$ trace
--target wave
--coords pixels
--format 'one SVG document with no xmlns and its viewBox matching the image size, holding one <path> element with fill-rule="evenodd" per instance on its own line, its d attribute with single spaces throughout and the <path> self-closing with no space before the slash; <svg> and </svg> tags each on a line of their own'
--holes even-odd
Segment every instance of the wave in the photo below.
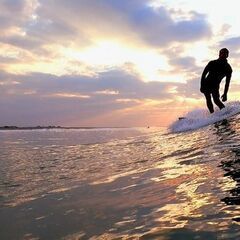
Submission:
<svg viewBox="0 0 240 240">
<path fill-rule="evenodd" d="M 182 132 L 191 130 L 195 130 L 208 125 L 218 122 L 231 117 L 239 113 L 240 113 L 240 102 L 238 101 L 233 101 L 235 102 L 231 102 L 227 103 L 225 108 L 221 110 L 218 110 L 211 114 L 205 109 L 196 109 L 187 113 L 186 115 L 180 118 L 174 122 L 169 126 L 169 131 L 172 133 Z"/>
</svg>

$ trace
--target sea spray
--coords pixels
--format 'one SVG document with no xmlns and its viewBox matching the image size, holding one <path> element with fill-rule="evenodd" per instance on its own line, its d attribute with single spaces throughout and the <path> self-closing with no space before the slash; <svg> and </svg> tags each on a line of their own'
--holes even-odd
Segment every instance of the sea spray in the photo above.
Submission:
<svg viewBox="0 0 240 240">
<path fill-rule="evenodd" d="M 193 130 L 209 125 L 228 118 L 240 113 L 240 101 L 233 101 L 235 102 L 231 102 L 227 103 L 225 108 L 221 110 L 217 110 L 213 113 L 211 114 L 205 109 L 196 109 L 189 112 L 186 115 L 172 123 L 169 127 L 169 131 L 172 133 L 182 132 L 186 131 Z"/>
</svg>

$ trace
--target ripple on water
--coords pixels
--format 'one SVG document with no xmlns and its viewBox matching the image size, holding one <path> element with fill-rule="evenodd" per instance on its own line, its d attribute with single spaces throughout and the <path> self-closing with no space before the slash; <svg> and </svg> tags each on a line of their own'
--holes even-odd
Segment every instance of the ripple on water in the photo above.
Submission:
<svg viewBox="0 0 240 240">
<path fill-rule="evenodd" d="M 195 131 L 176 134 L 166 134 L 162 131 L 148 132 L 144 131 L 141 135 L 127 134 L 127 129 L 122 135 L 116 131 L 98 130 L 87 132 L 82 131 L 76 132 L 67 131 L 61 132 L 44 132 L 21 133 L 5 136 L 5 141 L 1 136 L 0 177 L 0 198 L 1 204 L 16 206 L 38 199 L 40 203 L 48 200 L 52 210 L 67 222 L 74 223 L 78 226 L 63 236 L 67 239 L 73 239 L 80 236 L 84 239 L 124 237 L 138 237 L 144 239 L 210 239 L 236 239 L 239 235 L 239 218 L 240 214 L 239 195 L 240 174 L 239 170 L 240 150 L 240 126 L 236 118 L 227 123 L 214 125 Z M 34 219 L 46 223 L 52 217 L 39 213 Z M 21 139 L 21 144 L 17 143 L 15 139 Z M 54 218 L 57 223 L 61 223 L 58 218 Z"/>
</svg>

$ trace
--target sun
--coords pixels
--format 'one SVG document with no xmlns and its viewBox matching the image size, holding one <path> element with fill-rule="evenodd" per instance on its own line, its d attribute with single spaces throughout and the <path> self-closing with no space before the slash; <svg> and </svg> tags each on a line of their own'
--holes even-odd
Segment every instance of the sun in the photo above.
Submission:
<svg viewBox="0 0 240 240">
<path fill-rule="evenodd" d="M 119 68 L 127 71 L 134 74 L 137 74 L 140 79 L 146 82 L 152 81 L 173 82 L 185 82 L 184 77 L 180 74 L 172 71 L 172 67 L 168 64 L 168 58 L 155 49 L 149 48 L 145 46 L 129 46 L 125 43 L 117 41 L 104 40 L 100 40 L 91 46 L 83 49 L 67 48 L 62 48 L 61 52 L 65 57 L 66 59 L 70 59 L 73 61 L 77 61 L 90 66 L 97 71 L 102 71 L 111 69 L 115 68 Z M 129 69 L 129 64 L 131 66 Z"/>
</svg>

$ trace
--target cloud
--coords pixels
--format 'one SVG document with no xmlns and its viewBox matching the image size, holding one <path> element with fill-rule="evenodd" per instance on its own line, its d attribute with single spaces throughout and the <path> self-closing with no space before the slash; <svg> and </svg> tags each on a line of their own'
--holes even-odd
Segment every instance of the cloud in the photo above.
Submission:
<svg viewBox="0 0 240 240">
<path fill-rule="evenodd" d="M 12 57 L 4 56 L 0 55 L 0 62 L 1 64 L 8 63 L 17 63 L 18 61 L 16 58 Z"/>
<path fill-rule="evenodd" d="M 24 9 L 25 5 L 25 1 L 21 0 L 3 0 L 2 2 L 2 6 L 4 6 L 4 10 L 6 10 L 17 13 L 20 12 L 22 12 Z"/>
<path fill-rule="evenodd" d="M 159 47 L 170 44 L 172 42 L 197 41 L 202 38 L 209 37 L 211 34 L 211 29 L 206 19 L 206 16 L 195 12 L 189 13 L 189 19 L 176 21 L 172 16 L 170 11 L 163 7 L 155 9 L 149 6 L 150 1 L 138 1 L 134 0 L 130 1 L 126 0 L 120 1 L 112 0 L 108 1 L 104 0 L 91 0 L 93 1 L 82 0 L 78 1 L 72 0 L 67 1 L 63 0 L 41 0 L 41 7 L 38 11 L 40 17 L 44 17 L 44 19 L 51 19 L 53 24 L 59 24 L 69 28 L 74 28 L 82 31 L 83 33 L 91 35 L 93 33 L 101 37 L 107 36 L 110 37 L 117 37 L 126 38 L 136 36 L 148 44 Z"/>
<path fill-rule="evenodd" d="M 233 80 L 237 78 L 235 77 L 239 77 L 238 71 L 237 70 L 240 66 L 239 60 L 240 56 L 240 37 L 238 36 L 234 37 L 227 38 L 221 41 L 217 44 L 217 48 L 220 50 L 221 48 L 225 48 L 225 47 L 229 49 L 229 56 L 228 60 L 231 65 L 233 69 Z"/>
<path fill-rule="evenodd" d="M 178 57 L 178 56 L 176 57 L 172 56 L 169 60 L 170 65 L 175 67 L 179 69 L 183 69 L 185 71 L 196 71 L 197 67 L 196 65 L 196 61 L 194 57 L 187 56 L 185 57 Z"/>
<path fill-rule="evenodd" d="M 224 40 L 219 43 L 219 49 L 222 45 L 222 47 L 226 47 L 234 51 L 236 51 L 240 49 L 240 37 L 231 37 L 233 38 L 228 38 Z"/>
<path fill-rule="evenodd" d="M 193 12 L 186 12 L 187 17 L 176 18 L 175 13 L 163 6 L 156 8 L 150 6 L 151 1 L 135 0 L 128 1 L 106 0 L 67 0 L 12 0 L 0 2 L 0 7 L 5 10 L 0 26 L 5 25 L 3 33 L 0 37 L 0 44 L 5 46 L 4 54 L 0 54 L 3 60 L 0 67 L 10 72 L 23 72 L 35 71 L 56 74 L 72 74 L 73 72 L 95 74 L 99 69 L 103 70 L 110 66 L 118 67 L 126 62 L 132 62 L 144 79 L 150 80 L 159 79 L 158 62 L 163 74 L 166 69 L 167 57 L 174 72 L 185 73 L 193 70 L 186 66 L 188 62 L 193 65 L 193 60 L 181 58 L 183 52 L 176 52 L 171 55 L 167 55 L 166 50 L 178 46 L 183 50 L 186 43 L 191 43 L 211 36 L 211 29 L 206 16 Z M 170 77 L 173 72 L 169 71 L 164 73 L 168 79 L 174 79 Z M 14 49 L 15 54 L 11 54 L 10 48 Z M 147 65 L 143 62 L 148 56 Z M 82 64 L 76 64 L 77 59 Z M 161 63 L 166 64 L 161 69 Z M 97 57 L 93 54 L 98 51 Z"/>
<path fill-rule="evenodd" d="M 17 27 L 21 28 L 22 27 L 30 20 L 32 15 L 37 7 L 37 0 L 1 0 L 0 2 L 1 16 L 0 27 L 1 25 L 2 30 L 11 30 L 11 27 L 17 28 Z M 6 34 L 6 32 L 2 31 L 2 33 Z"/>
<path fill-rule="evenodd" d="M 160 99 L 169 97 L 167 90 L 169 86 L 182 85 L 175 83 L 151 82 L 143 82 L 136 76 L 129 74 L 122 70 L 113 70 L 100 73 L 96 76 L 90 77 L 80 75 L 64 76 L 57 76 L 48 74 L 34 73 L 26 75 L 13 75 L 5 73 L 2 74 L 0 82 L 6 79 L 16 79 L 21 83 L 13 90 L 16 92 L 20 92 L 20 94 L 27 89 L 32 89 L 42 96 L 57 93 L 79 93 L 85 95 L 90 95 L 95 98 L 102 97 L 123 98 L 144 99 L 148 98 L 155 99 Z"/>
<path fill-rule="evenodd" d="M 187 83 L 178 87 L 178 96 L 185 98 L 202 99 L 203 97 L 202 93 L 200 91 L 200 83 L 201 75 L 198 76 L 200 77 L 197 77 L 190 79 L 186 82 Z"/>
<path fill-rule="evenodd" d="M 201 39 L 206 38 L 211 36 L 211 31 L 210 27 L 206 21 L 205 16 L 193 12 L 190 19 L 186 20 L 174 21 L 170 14 L 164 7 L 160 7 L 157 11 L 154 11 L 150 8 L 146 8 L 141 11 L 146 13 L 136 14 L 135 25 L 139 33 L 146 42 L 152 45 L 157 47 L 161 47 L 164 45 L 168 45 L 174 42 L 187 42 L 198 41 Z"/>
<path fill-rule="evenodd" d="M 2 72 L 0 75 L 0 110 L 5 113 L 0 117 L 0 125 L 12 124 L 17 125 L 21 124 L 24 125 L 50 124 L 50 123 L 67 125 L 72 122 L 76 125 L 86 124 L 89 119 L 97 119 L 114 112 L 120 119 L 122 113 L 126 111 L 131 114 L 144 116 L 143 108 L 150 110 L 152 105 L 157 105 L 161 106 L 161 102 L 165 101 L 169 102 L 173 101 L 176 96 L 172 89 L 177 89 L 183 84 L 152 82 L 147 83 L 140 81 L 137 77 L 120 70 L 112 70 L 114 71 L 104 72 L 95 77 L 87 77 L 79 75 L 73 76 L 59 76 L 38 73 L 34 73 L 26 75 L 14 75 Z M 115 122 L 115 125 L 120 125 L 121 122 Z M 166 107 L 165 104 L 161 107 Z"/>
<path fill-rule="evenodd" d="M 162 69 L 170 74 L 174 71 L 185 74 L 199 71 L 194 58 L 182 55 L 185 44 L 211 37 L 211 27 L 207 21 L 206 16 L 195 12 L 186 12 L 186 17 L 177 18 L 177 14 L 163 6 L 156 8 L 150 7 L 150 1 L 136 0 L 67 0 L 1 0 L 0 5 L 1 12 L 0 23 L 2 30 L 0 37 L 0 43 L 6 50 L 0 52 L 1 66 L 2 70 L 0 74 L 0 107 L 4 113 L 0 118 L 0 124 L 12 122 L 24 124 L 42 124 L 46 122 L 65 123 L 86 123 L 88 119 L 95 119 L 115 112 L 116 120 L 122 113 L 135 114 L 134 120 L 139 112 L 144 119 L 144 110 L 156 112 L 168 103 L 168 109 L 177 96 L 186 96 L 197 91 L 193 81 L 188 82 L 192 92 L 187 92 L 185 84 L 169 82 L 142 82 L 137 74 L 132 74 L 120 69 L 101 71 L 78 57 L 82 54 L 80 50 L 93 47 L 103 40 L 117 42 L 116 46 L 125 47 L 132 50 L 127 52 L 116 64 L 123 64 L 127 54 L 132 54 L 134 59 L 139 58 L 140 54 L 133 55 L 137 52 L 152 51 L 156 52 L 154 64 L 158 70 L 158 53 L 167 56 L 171 70 L 164 67 Z M 54 72 L 57 68 L 64 71 L 60 73 L 67 75 L 55 76 L 59 72 Z M 3 71 L 12 72 L 25 72 L 25 75 L 11 74 Z M 146 72 L 152 73 L 152 68 L 145 67 Z M 175 46 L 180 46 L 175 52 L 171 51 Z M 88 76 L 79 73 L 82 72 L 89 72 Z M 137 65 L 137 61 L 131 60 L 133 65 Z M 45 74 L 44 70 L 53 74 Z M 98 57 L 101 60 L 101 53 Z M 34 71 L 28 74 L 27 71 Z M 110 59 L 115 57 L 110 55 Z M 188 79 L 193 79 L 190 75 Z"/>
<path fill-rule="evenodd" d="M 173 42 L 197 41 L 211 35 L 211 29 L 206 19 L 206 16 L 193 12 L 189 13 L 189 19 L 181 20 L 175 20 L 170 11 L 163 7 L 156 9 L 149 6 L 150 1 L 138 1 L 134 0 L 130 1 L 126 0 L 121 1 L 111 0 L 91 0 L 93 1 L 82 0 L 78 1 L 74 0 L 41 0 L 37 1 L 19 0 L 11 0 L 1 2 L 1 7 L 6 11 L 0 25 L 8 27 L 13 26 L 18 27 L 27 35 L 23 36 L 14 34 L 2 39 L 2 41 L 7 41 L 11 44 L 30 49 L 37 46 L 41 47 L 43 44 L 60 43 L 58 44 L 71 43 L 79 46 L 94 43 L 95 37 L 102 38 L 116 38 L 128 41 L 130 39 L 136 43 L 145 42 L 145 44 L 156 47 L 163 47 L 163 45 L 168 45 Z M 11 17 L 14 11 L 14 18 Z M 22 42 L 26 42 L 25 46 Z"/>
</svg>

